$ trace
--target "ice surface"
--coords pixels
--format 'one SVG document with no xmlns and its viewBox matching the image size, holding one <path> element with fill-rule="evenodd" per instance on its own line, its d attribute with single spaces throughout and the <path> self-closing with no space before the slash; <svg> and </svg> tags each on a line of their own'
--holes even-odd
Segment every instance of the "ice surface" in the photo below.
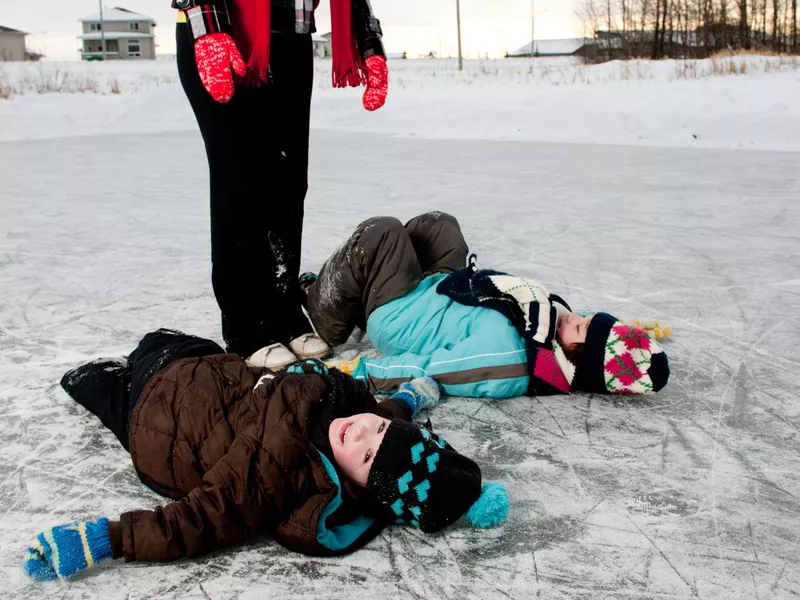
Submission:
<svg viewBox="0 0 800 600">
<path fill-rule="evenodd" d="M 797 388 L 800 293 L 800 154 L 790 153 L 462 140 L 424 140 L 316 129 L 313 133 L 302 270 L 315 270 L 362 218 L 381 213 L 406 219 L 431 208 L 456 213 L 481 264 L 539 278 L 578 309 L 601 309 L 627 317 L 657 317 L 670 321 L 676 331 L 666 343 L 673 376 L 664 392 L 648 398 L 616 398 L 582 395 L 490 401 L 451 398 L 430 413 L 434 426 L 452 445 L 482 463 L 486 479 L 507 483 L 513 501 L 510 521 L 502 528 L 479 532 L 461 523 L 438 536 L 396 526 L 359 552 L 343 558 L 319 559 L 288 553 L 265 537 L 243 547 L 168 565 L 111 562 L 68 583 L 43 585 L 27 582 L 19 568 L 27 543 L 41 529 L 80 517 L 115 516 L 128 509 L 155 506 L 160 500 L 139 483 L 127 455 L 109 431 L 62 392 L 57 383 L 63 372 L 84 361 L 128 353 L 142 334 L 161 325 L 219 339 L 218 315 L 210 284 L 207 182 L 202 141 L 196 132 L 80 137 L 0 143 L 0 291 L 0 596 L 17 600 L 40 598 L 365 598 L 787 598 L 800 596 L 800 403 Z M 347 347 L 345 355 L 369 348 L 365 342 Z"/>
</svg>

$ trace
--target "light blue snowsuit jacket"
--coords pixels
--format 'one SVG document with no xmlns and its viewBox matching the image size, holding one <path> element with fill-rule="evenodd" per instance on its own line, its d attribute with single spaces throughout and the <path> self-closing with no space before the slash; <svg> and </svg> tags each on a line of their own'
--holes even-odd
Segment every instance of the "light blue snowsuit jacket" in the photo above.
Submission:
<svg viewBox="0 0 800 600">
<path fill-rule="evenodd" d="M 415 290 L 376 309 L 367 321 L 367 335 L 383 357 L 361 359 L 353 377 L 367 381 L 373 391 L 391 393 L 402 383 L 418 377 L 431 376 L 439 382 L 446 395 L 491 398 L 504 398 L 525 395 L 529 384 L 527 354 L 524 340 L 505 316 L 496 310 L 463 305 L 436 291 L 436 286 L 447 274 L 435 274 L 424 279 Z"/>
</svg>

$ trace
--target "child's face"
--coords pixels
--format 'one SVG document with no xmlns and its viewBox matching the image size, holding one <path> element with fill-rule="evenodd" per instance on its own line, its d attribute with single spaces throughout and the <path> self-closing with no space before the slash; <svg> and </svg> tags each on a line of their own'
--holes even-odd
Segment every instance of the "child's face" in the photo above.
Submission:
<svg viewBox="0 0 800 600">
<path fill-rule="evenodd" d="M 557 326 L 557 335 L 559 340 L 562 345 L 567 346 L 574 344 L 585 343 L 589 325 L 592 317 L 584 317 L 574 313 L 570 313 L 559 319 Z"/>
<path fill-rule="evenodd" d="M 337 464 L 349 479 L 360 486 L 366 486 L 371 467 L 375 456 L 383 440 L 390 421 L 376 415 L 368 413 L 364 413 L 345 418 L 336 418 L 330 425 L 328 434 L 331 447 Z"/>
</svg>

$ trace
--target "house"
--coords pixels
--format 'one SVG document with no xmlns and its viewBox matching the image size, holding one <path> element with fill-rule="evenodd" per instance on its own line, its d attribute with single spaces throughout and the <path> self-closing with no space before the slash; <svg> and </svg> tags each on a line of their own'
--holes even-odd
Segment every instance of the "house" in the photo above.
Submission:
<svg viewBox="0 0 800 600">
<path fill-rule="evenodd" d="M 657 33 L 652 30 L 605 31 L 601 30 L 596 31 L 594 39 L 586 43 L 583 53 L 584 57 L 588 62 L 602 62 L 610 60 L 624 60 L 642 57 L 669 57 L 682 59 L 705 58 L 712 53 L 713 36 L 706 36 L 704 40 L 699 29 L 681 31 L 664 29 Z"/>
<path fill-rule="evenodd" d="M 314 54 L 315 58 L 328 58 L 332 56 L 331 33 L 329 33 L 322 35 L 314 33 L 316 34 L 312 34 L 312 41 Z"/>
<path fill-rule="evenodd" d="M 102 11 L 102 16 L 96 13 L 80 20 L 83 30 L 83 34 L 77 37 L 83 42 L 80 50 L 83 60 L 151 60 L 156 58 L 154 29 L 156 24 L 153 18 L 119 7 Z M 103 43 L 105 43 L 105 54 L 103 50 Z"/>
<path fill-rule="evenodd" d="M 513 52 L 506 54 L 506 58 L 515 57 L 553 57 L 576 56 L 585 43 L 585 40 L 581 38 L 567 38 L 561 39 L 535 40 L 518 49 Z"/>
<path fill-rule="evenodd" d="M 329 58 L 332 56 L 331 33 L 322 34 L 322 35 L 314 33 L 312 37 L 313 50 L 315 58 Z M 386 54 L 387 59 L 392 58 L 399 58 L 406 59 L 408 55 L 405 52 L 391 55 Z"/>
<path fill-rule="evenodd" d="M 26 39 L 27 33 L 8 27 L 0 26 L 0 62 L 11 61 L 23 61 L 28 60 L 28 55 L 26 47 Z"/>
</svg>

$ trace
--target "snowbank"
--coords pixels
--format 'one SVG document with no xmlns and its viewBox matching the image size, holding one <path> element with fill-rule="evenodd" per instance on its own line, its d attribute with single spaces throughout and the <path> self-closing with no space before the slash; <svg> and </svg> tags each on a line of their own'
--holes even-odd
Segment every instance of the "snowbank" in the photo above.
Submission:
<svg viewBox="0 0 800 600">
<path fill-rule="evenodd" d="M 330 87 L 330 61 L 317 62 L 312 124 L 315 129 L 369 132 L 437 139 L 480 139 L 799 151 L 800 145 L 800 58 L 746 56 L 696 61 L 632 61 L 583 66 L 570 59 L 467 61 L 461 73 L 455 60 L 391 61 L 390 98 L 384 110 L 369 114 L 359 106 L 360 89 L 335 90 Z M 180 86 L 174 61 L 132 63 L 53 63 L 0 65 L 0 111 L 0 141 L 108 134 L 195 130 L 196 123 Z"/>
</svg>

